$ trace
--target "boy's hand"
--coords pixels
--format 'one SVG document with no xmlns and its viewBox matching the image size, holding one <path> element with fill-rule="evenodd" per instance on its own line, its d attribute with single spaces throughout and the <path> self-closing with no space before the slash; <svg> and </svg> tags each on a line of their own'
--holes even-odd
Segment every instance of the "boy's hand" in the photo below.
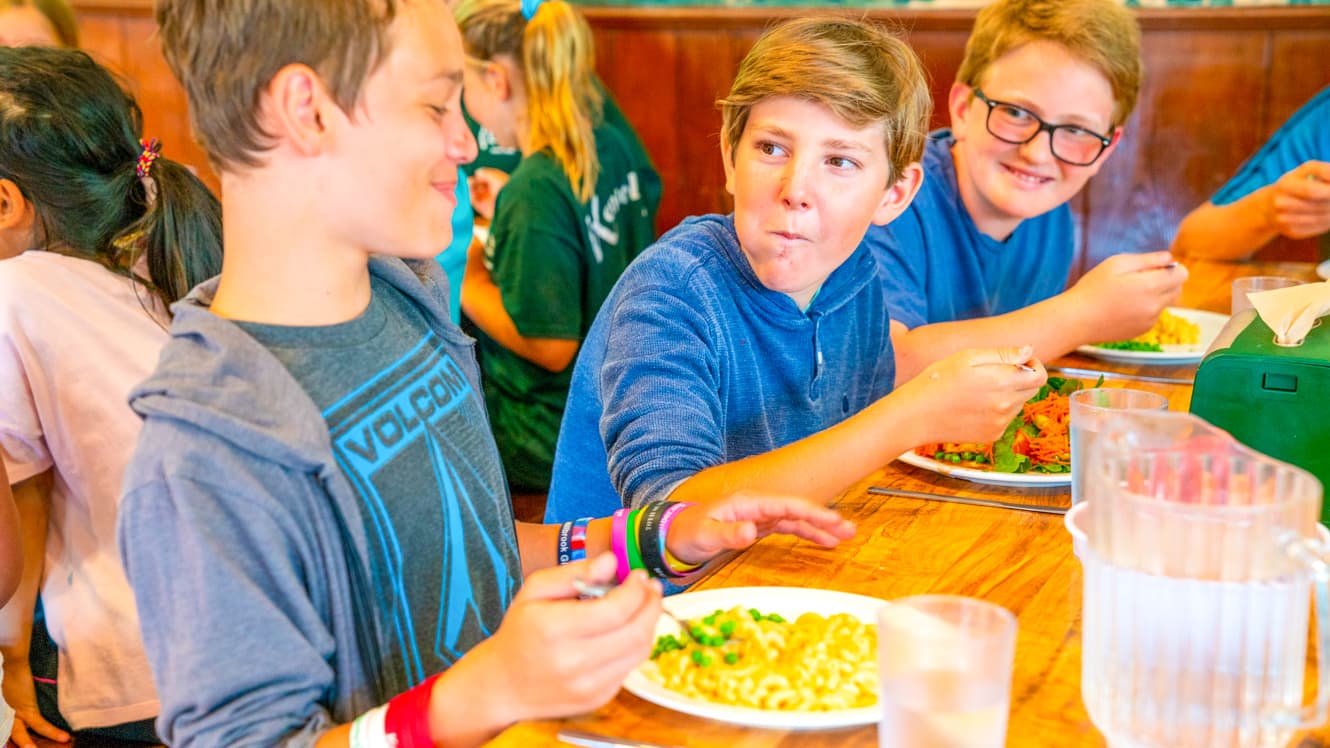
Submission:
<svg viewBox="0 0 1330 748">
<path fill-rule="evenodd" d="M 1033 357 L 1033 346 L 1018 348 L 976 349 L 960 351 L 932 364 L 917 376 L 898 388 L 899 396 L 922 406 L 921 421 L 925 426 L 919 443 L 946 442 L 986 442 L 996 440 L 1028 399 L 1036 394 L 1047 378 L 1043 365 Z"/>
<path fill-rule="evenodd" d="M 1119 254 L 1108 258 L 1092 269 L 1067 292 L 1072 306 L 1071 313 L 1084 321 L 1085 343 L 1125 340 L 1135 337 L 1150 329 L 1165 308 L 1177 302 L 1188 274 L 1184 266 L 1175 263 L 1173 256 L 1166 251 L 1141 254 Z"/>
<path fill-rule="evenodd" d="M 1284 174 L 1272 187 L 1267 218 L 1280 235 L 1293 239 L 1313 237 L 1330 232 L 1330 162 L 1318 161 L 1308 161 Z"/>
<path fill-rule="evenodd" d="M 745 548 L 761 538 L 774 533 L 788 534 L 829 547 L 853 536 L 856 527 L 837 512 L 800 498 L 755 495 L 741 492 L 712 504 L 696 504 L 681 511 L 669 525 L 667 544 L 670 553 L 683 562 L 693 564 L 708 561 L 722 551 Z"/>
<path fill-rule="evenodd" d="M 629 673 L 649 657 L 655 638 L 655 628 L 662 611 L 662 587 L 639 570 L 601 599 L 580 600 L 572 582 L 577 577 L 594 584 L 613 581 L 617 564 L 612 554 L 605 553 L 593 559 L 543 570 L 528 576 L 494 636 L 478 645 L 466 658 L 483 658 L 494 679 L 492 697 L 507 704 L 509 721 L 556 718 L 593 710 L 612 699 Z"/>
<path fill-rule="evenodd" d="M 477 168 L 468 181 L 473 209 L 477 215 L 492 221 L 497 195 L 509 179 L 509 175 L 503 171 L 489 167 Z"/>
</svg>

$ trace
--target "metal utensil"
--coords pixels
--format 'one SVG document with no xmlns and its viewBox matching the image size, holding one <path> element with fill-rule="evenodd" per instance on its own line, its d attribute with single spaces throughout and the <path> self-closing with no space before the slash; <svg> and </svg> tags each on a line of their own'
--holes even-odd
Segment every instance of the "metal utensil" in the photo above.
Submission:
<svg viewBox="0 0 1330 748">
<path fill-rule="evenodd" d="M 610 583 L 603 583 L 599 584 L 587 582 L 579 578 L 574 578 L 573 587 L 581 594 L 588 597 L 599 598 L 603 597 L 617 585 Z M 701 644 L 708 643 L 694 634 L 694 624 L 671 613 L 668 609 L 662 608 L 663 613 L 675 622 L 688 638 Z M 735 637 L 731 637 L 728 641 L 740 641 Z"/>
<path fill-rule="evenodd" d="M 1067 514 L 1068 508 L 1043 505 L 1032 505 L 1001 501 L 997 500 L 955 496 L 900 489 L 881 487 L 868 487 L 867 492 L 871 494 L 944 502 L 1013 510 L 1062 515 Z"/>
<path fill-rule="evenodd" d="M 1107 379 L 1120 379 L 1165 384 L 1193 385 L 1193 379 L 1185 377 L 1173 377 L 1137 374 L 1072 367 L 1046 367 L 1049 373 L 1063 374 L 1071 376 L 1095 378 L 1101 376 Z"/>
<path fill-rule="evenodd" d="M 648 742 L 632 739 L 614 737 L 586 731 L 569 728 L 562 728 L 558 734 L 558 739 L 571 744 L 593 748 L 678 748 L 677 746 Z"/>
</svg>

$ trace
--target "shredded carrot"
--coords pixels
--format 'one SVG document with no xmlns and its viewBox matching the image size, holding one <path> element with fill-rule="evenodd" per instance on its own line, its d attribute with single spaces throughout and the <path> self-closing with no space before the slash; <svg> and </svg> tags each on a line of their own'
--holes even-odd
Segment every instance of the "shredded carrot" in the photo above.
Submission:
<svg viewBox="0 0 1330 748">
<path fill-rule="evenodd" d="M 1023 429 L 1017 432 L 1013 441 L 1013 452 L 1029 458 L 1031 468 L 1050 465 L 1070 466 L 1069 422 L 1069 401 L 1067 396 L 1051 391 L 1043 400 L 1026 403 L 1017 418 L 1024 424 L 1031 424 L 1039 431 L 1038 436 L 1031 436 Z M 948 454 L 970 453 L 984 455 L 986 463 L 965 463 L 969 467 L 991 470 L 993 459 L 993 443 L 932 443 L 916 448 L 915 453 L 932 459 L 940 452 Z"/>
</svg>

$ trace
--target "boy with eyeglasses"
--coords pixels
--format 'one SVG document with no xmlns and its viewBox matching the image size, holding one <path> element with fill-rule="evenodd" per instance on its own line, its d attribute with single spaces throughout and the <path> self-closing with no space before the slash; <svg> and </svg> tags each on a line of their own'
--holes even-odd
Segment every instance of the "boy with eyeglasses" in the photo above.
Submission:
<svg viewBox="0 0 1330 748">
<path fill-rule="evenodd" d="M 866 239 L 880 263 L 890 312 L 898 382 L 908 380 L 933 361 L 965 348 L 1032 344 L 1040 360 L 1056 358 L 1083 344 L 1130 338 L 1147 330 L 1165 307 L 1177 299 L 1187 272 L 1166 251 L 1111 256 L 1068 289 L 1066 284 L 1076 246 L 1069 201 L 1114 151 L 1137 97 L 1142 73 L 1135 17 L 1115 0 L 999 0 L 979 12 L 948 101 L 953 128 L 932 132 L 924 155 L 925 182 L 908 211 L 887 226 L 871 226 Z"/>
</svg>

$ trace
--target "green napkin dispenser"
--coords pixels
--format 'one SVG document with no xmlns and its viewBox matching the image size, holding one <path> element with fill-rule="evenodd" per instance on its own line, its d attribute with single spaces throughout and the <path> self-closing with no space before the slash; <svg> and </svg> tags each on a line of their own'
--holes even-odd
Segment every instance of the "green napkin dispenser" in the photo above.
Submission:
<svg viewBox="0 0 1330 748">
<path fill-rule="evenodd" d="M 1197 370 L 1190 408 L 1192 413 L 1229 432 L 1241 442 L 1258 451 L 1308 470 L 1326 486 L 1330 486 L 1330 318 L 1318 321 L 1300 346 L 1277 346 L 1273 331 L 1251 309 L 1234 316 L 1215 340 Z M 1330 525 L 1330 500 L 1322 503 L 1322 522 Z"/>
</svg>

